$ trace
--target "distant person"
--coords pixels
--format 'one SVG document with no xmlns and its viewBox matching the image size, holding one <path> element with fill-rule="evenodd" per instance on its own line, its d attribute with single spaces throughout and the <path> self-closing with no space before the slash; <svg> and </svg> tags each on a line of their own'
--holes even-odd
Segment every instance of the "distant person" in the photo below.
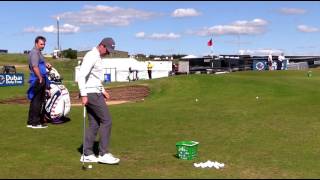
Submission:
<svg viewBox="0 0 320 180">
<path fill-rule="evenodd" d="M 274 69 L 272 69 L 273 62 L 272 55 L 271 52 L 268 56 L 268 63 L 267 61 L 268 67 L 270 71 Z"/>
<path fill-rule="evenodd" d="M 85 141 L 83 145 L 84 151 L 80 159 L 81 162 L 97 162 L 109 164 L 115 164 L 119 163 L 120 159 L 115 157 L 110 153 L 109 148 L 111 132 L 112 123 L 111 118 L 108 107 L 105 100 L 110 98 L 110 96 L 105 90 L 102 84 L 103 79 L 100 78 L 103 77 L 104 71 L 103 72 L 104 67 L 102 57 L 114 51 L 115 47 L 115 41 L 111 38 L 104 38 L 98 45 L 88 52 L 86 54 L 83 59 L 79 72 L 78 83 L 82 104 L 85 106 L 88 113 L 89 125 L 85 132 Z M 99 148 L 99 154 L 98 159 L 94 154 L 93 147 L 98 132 L 100 137 Z"/>
<path fill-rule="evenodd" d="M 147 69 L 148 71 L 148 75 L 149 79 L 152 79 L 152 70 L 153 66 L 150 61 L 149 63 L 148 61 Z"/>
<path fill-rule="evenodd" d="M 281 53 L 278 57 L 277 66 L 277 70 L 281 70 L 282 68 L 282 64 L 285 58 L 284 55 L 284 53 Z"/>
<path fill-rule="evenodd" d="M 129 69 L 129 73 L 128 77 L 129 83 L 131 80 L 135 81 L 139 79 L 138 76 L 138 70 L 133 70 L 130 66 Z M 132 80 L 131 77 L 131 73 L 132 75 Z"/>
<path fill-rule="evenodd" d="M 281 69 L 286 70 L 287 70 L 288 60 L 289 59 L 284 56 L 284 53 L 281 54 L 282 57 L 280 57 L 284 60 L 282 60 L 282 64 L 283 68 Z"/>
<path fill-rule="evenodd" d="M 173 63 L 172 66 L 172 70 L 175 74 L 178 70 L 178 68 L 177 64 Z"/>
<path fill-rule="evenodd" d="M 30 73 L 29 82 L 30 86 L 27 92 L 28 98 L 30 100 L 30 104 L 27 125 L 27 127 L 36 129 L 39 128 L 45 128 L 49 127 L 43 122 L 45 116 L 45 112 L 43 108 L 45 103 L 45 95 L 47 90 L 48 94 L 50 86 L 47 73 L 45 68 L 51 68 L 51 64 L 45 62 L 44 56 L 42 55 L 41 51 L 45 48 L 46 38 L 42 36 L 35 37 L 35 44 L 33 48 L 30 52 L 28 56 L 29 67 Z"/>
<path fill-rule="evenodd" d="M 172 65 L 171 75 L 175 75 L 175 64 L 173 62 Z"/>
</svg>

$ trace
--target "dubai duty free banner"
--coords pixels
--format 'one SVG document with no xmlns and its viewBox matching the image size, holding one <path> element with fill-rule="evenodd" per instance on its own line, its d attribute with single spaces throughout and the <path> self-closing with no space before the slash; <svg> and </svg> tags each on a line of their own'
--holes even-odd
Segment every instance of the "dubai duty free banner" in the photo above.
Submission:
<svg viewBox="0 0 320 180">
<path fill-rule="evenodd" d="M 24 84 L 24 74 L 20 73 L 15 73 L 17 74 L 0 74 L 0 86 L 23 86 Z"/>
</svg>

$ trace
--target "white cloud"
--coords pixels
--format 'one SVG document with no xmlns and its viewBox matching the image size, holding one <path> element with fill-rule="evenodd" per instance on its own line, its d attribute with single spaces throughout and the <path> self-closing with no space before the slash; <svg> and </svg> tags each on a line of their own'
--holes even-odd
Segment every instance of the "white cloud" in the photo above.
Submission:
<svg viewBox="0 0 320 180">
<path fill-rule="evenodd" d="M 59 31 L 63 33 L 74 33 L 79 32 L 80 28 L 80 27 L 69 24 L 64 24 L 60 29 L 59 27 Z"/>
<path fill-rule="evenodd" d="M 50 25 L 50 26 L 43 27 L 42 30 L 43 32 L 52 33 L 56 33 L 56 29 L 54 25 Z"/>
<path fill-rule="evenodd" d="M 209 36 L 213 34 L 218 35 L 243 35 L 260 34 L 264 33 L 266 29 L 266 25 L 269 23 L 265 20 L 256 18 L 250 21 L 243 20 L 234 22 L 229 25 L 217 25 L 210 27 L 205 27 L 199 30 L 193 31 L 189 31 L 190 34 L 193 34 L 201 36 Z"/>
<path fill-rule="evenodd" d="M 23 32 L 32 33 L 40 33 L 41 31 L 41 29 L 38 29 L 34 27 L 27 27 L 29 28 L 24 28 Z"/>
<path fill-rule="evenodd" d="M 80 26 L 83 25 L 91 25 L 102 26 L 106 25 L 117 26 L 127 26 L 135 20 L 146 20 L 156 16 L 156 13 L 143 11 L 130 8 L 126 8 L 98 5 L 94 6 L 86 5 L 81 11 L 69 12 L 65 12 L 57 15 L 66 22 Z"/>
<path fill-rule="evenodd" d="M 297 27 L 298 31 L 309 33 L 314 32 L 319 32 L 320 30 L 319 28 L 307 26 L 305 25 L 300 25 Z"/>
<path fill-rule="evenodd" d="M 296 15 L 299 14 L 305 14 L 307 11 L 305 9 L 297 8 L 281 8 L 279 11 L 280 13 L 285 14 L 291 15 L 292 14 Z"/>
<path fill-rule="evenodd" d="M 174 10 L 174 12 L 172 12 L 171 16 L 174 17 L 179 17 L 177 18 L 184 17 L 189 17 L 198 16 L 202 13 L 196 11 L 195 9 L 191 8 L 183 9 L 182 8 Z"/>
<path fill-rule="evenodd" d="M 143 32 L 138 32 L 138 34 L 137 32 L 135 36 L 138 38 L 145 38 L 145 33 Z"/>
<path fill-rule="evenodd" d="M 32 27 L 26 28 L 25 27 L 24 32 L 33 33 L 57 33 L 57 29 L 56 26 L 52 25 L 48 26 L 46 26 L 42 28 L 38 28 Z M 79 32 L 80 28 L 80 27 L 69 24 L 64 24 L 59 28 L 59 32 L 62 33 L 68 34 L 75 33 Z"/>
<path fill-rule="evenodd" d="M 232 39 L 234 40 L 222 40 L 221 42 L 228 44 L 237 45 L 241 45 L 239 44 L 244 45 L 252 44 L 252 42 L 251 41 L 247 41 L 238 39 L 239 40 Z"/>
<path fill-rule="evenodd" d="M 179 34 L 171 33 L 166 34 L 164 33 L 154 33 L 150 36 L 149 37 L 149 38 L 154 39 L 175 39 L 180 38 L 180 35 Z"/>
<path fill-rule="evenodd" d="M 146 38 L 144 39 L 149 39 L 164 40 L 177 39 L 181 37 L 181 35 L 177 34 L 170 32 L 172 33 L 154 33 L 150 35 L 147 35 L 143 32 L 139 32 L 134 35 L 138 38 L 142 39 Z"/>
<path fill-rule="evenodd" d="M 233 23 L 232 24 L 236 26 L 264 26 L 268 24 L 267 21 L 262 19 L 257 18 L 255 19 L 254 19 L 251 21 L 242 20 L 236 21 Z"/>
</svg>

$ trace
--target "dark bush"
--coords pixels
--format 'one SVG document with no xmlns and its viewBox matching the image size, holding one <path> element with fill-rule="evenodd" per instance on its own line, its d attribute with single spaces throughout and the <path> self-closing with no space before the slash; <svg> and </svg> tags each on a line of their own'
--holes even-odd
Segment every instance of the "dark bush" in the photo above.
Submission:
<svg viewBox="0 0 320 180">
<path fill-rule="evenodd" d="M 66 50 L 63 50 L 62 53 L 63 57 L 73 59 L 77 59 L 77 50 L 73 50 L 70 48 Z"/>
</svg>

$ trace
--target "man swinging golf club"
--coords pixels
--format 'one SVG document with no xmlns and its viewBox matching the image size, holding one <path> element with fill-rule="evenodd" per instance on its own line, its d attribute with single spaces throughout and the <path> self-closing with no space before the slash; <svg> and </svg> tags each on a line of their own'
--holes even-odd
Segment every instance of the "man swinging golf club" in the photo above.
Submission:
<svg viewBox="0 0 320 180">
<path fill-rule="evenodd" d="M 110 164 L 119 164 L 120 159 L 113 156 L 109 151 L 109 147 L 112 123 L 110 114 L 107 106 L 104 100 L 110 98 L 109 94 L 105 90 L 102 84 L 103 79 L 103 68 L 102 57 L 114 51 L 115 47 L 115 41 L 111 38 L 104 38 L 97 47 L 94 47 L 91 51 L 87 52 L 83 59 L 80 69 L 78 79 L 78 84 L 82 103 L 85 107 L 87 111 L 88 115 L 89 123 L 89 127 L 85 129 L 84 133 L 83 146 L 83 153 L 80 159 L 81 162 L 96 162 Z M 99 146 L 99 155 L 97 158 L 94 154 L 93 149 L 94 142 L 98 132 L 100 137 Z"/>
</svg>

